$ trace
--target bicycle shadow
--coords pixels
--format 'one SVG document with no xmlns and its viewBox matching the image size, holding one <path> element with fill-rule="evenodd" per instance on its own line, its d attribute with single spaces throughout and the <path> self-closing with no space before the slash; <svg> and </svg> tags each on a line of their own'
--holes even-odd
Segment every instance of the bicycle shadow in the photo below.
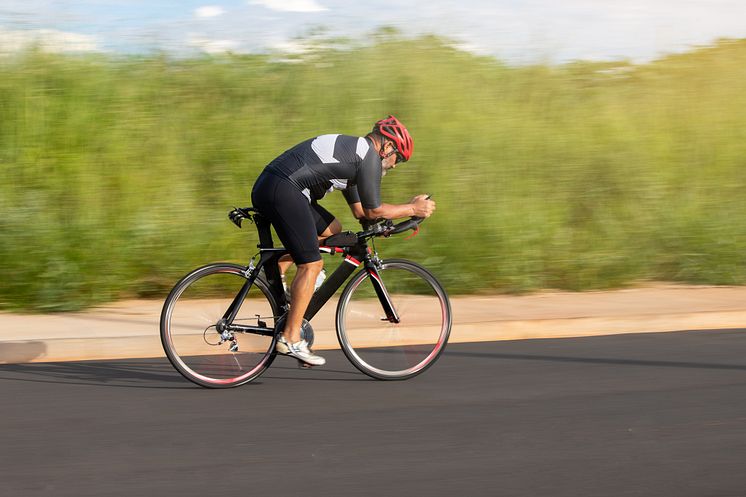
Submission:
<svg viewBox="0 0 746 497">
<path fill-rule="evenodd" d="M 353 371 L 340 369 L 331 369 L 323 366 L 308 368 L 300 368 L 296 366 L 278 365 L 272 365 L 264 376 L 267 380 L 318 381 L 351 382 L 370 382 L 375 380 L 357 371 Z"/>
<path fill-rule="evenodd" d="M 0 381 L 13 381 L 113 387 L 118 388 L 146 388 L 150 389 L 199 388 L 183 379 L 174 371 L 172 366 L 164 359 L 132 359 L 103 362 L 99 361 L 64 362 L 9 364 L 0 365 Z"/>
<path fill-rule="evenodd" d="M 182 377 L 165 358 L 159 359 L 130 359 L 107 361 L 94 361 L 4 364 L 0 364 L 0 381 L 12 381 L 126 388 L 155 389 L 203 389 Z M 265 374 L 267 379 L 276 380 L 329 381 L 367 381 L 369 378 L 355 371 L 346 371 L 337 367 L 305 369 L 274 363 Z M 246 385 L 260 385 L 264 376 Z"/>
</svg>

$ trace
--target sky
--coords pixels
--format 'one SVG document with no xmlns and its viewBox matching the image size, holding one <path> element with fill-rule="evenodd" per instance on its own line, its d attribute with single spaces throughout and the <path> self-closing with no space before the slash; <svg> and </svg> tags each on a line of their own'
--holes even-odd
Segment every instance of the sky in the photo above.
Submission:
<svg viewBox="0 0 746 497">
<path fill-rule="evenodd" d="M 710 44 L 721 38 L 746 38 L 746 0 L 381 0 L 365 2 L 334 0 L 1 0 L 0 5 L 0 53 L 14 52 L 33 40 L 52 51 L 95 51 L 129 53 L 163 50 L 180 54 L 233 52 L 302 51 L 298 39 L 322 27 L 327 35 L 363 40 L 382 26 L 396 27 L 404 36 L 435 34 L 451 40 L 455 46 L 474 53 L 493 56 L 512 63 L 554 62 L 559 63 L 574 60 L 628 60 L 643 62 L 668 54 Z"/>
</svg>

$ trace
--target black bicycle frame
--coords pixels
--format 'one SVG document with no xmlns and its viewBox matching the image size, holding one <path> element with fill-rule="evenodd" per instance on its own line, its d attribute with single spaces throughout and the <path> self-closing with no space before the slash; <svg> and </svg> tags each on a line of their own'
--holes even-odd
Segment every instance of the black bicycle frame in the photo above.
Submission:
<svg viewBox="0 0 746 497">
<path fill-rule="evenodd" d="M 281 279 L 278 263 L 279 259 L 289 252 L 284 248 L 275 248 L 271 235 L 270 224 L 257 213 L 254 218 L 259 234 L 260 257 L 256 266 L 249 266 L 246 271 L 247 280 L 225 313 L 222 322 L 228 331 L 245 332 L 271 336 L 275 331 L 265 326 L 256 326 L 232 324 L 250 288 L 254 283 L 260 270 L 264 269 L 270 291 L 283 309 L 287 309 L 287 302 Z M 324 282 L 315 292 L 303 316 L 309 322 L 361 264 L 367 272 L 388 321 L 396 323 L 400 321 L 376 266 L 369 252 L 367 243 L 363 240 L 357 245 L 342 250 L 335 247 L 323 247 L 327 252 L 343 254 L 344 261 Z"/>
<path fill-rule="evenodd" d="M 316 314 L 362 263 L 369 276 L 374 288 L 389 321 L 399 323 L 399 318 L 378 272 L 376 265 L 369 253 L 366 242 L 361 243 L 343 252 L 344 261 L 324 282 L 314 294 L 304 315 L 305 320 L 310 321 Z M 323 247 L 335 252 L 335 247 Z"/>
</svg>

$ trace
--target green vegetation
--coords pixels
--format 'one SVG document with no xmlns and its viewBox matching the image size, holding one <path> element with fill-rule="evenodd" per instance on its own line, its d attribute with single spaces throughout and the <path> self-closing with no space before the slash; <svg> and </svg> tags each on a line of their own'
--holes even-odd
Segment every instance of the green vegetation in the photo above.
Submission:
<svg viewBox="0 0 746 497">
<path fill-rule="evenodd" d="M 245 261 L 257 251 L 253 226 L 239 232 L 225 217 L 232 205 L 248 205 L 253 181 L 267 161 L 301 140 L 325 132 L 365 134 L 374 120 L 393 112 L 408 125 L 416 141 L 414 159 L 384 178 L 384 201 L 401 202 L 418 193 L 431 193 L 439 207 L 417 238 L 379 241 L 378 250 L 386 257 L 410 255 L 434 270 L 452 293 L 529 291 L 543 288 L 586 289 L 619 286 L 646 279 L 722 284 L 744 284 L 746 273 L 746 42 L 734 41 L 641 65 L 579 62 L 560 66 L 509 67 L 495 60 L 464 54 L 431 37 L 414 40 L 379 39 L 374 46 L 319 50 L 292 64 L 257 55 L 176 60 L 157 55 L 131 58 L 59 56 L 32 52 L 0 61 L 0 309 L 68 310 L 118 298 L 162 296 L 183 273 L 199 264 L 221 260 Z M 324 202 L 351 229 L 357 228 L 338 193 Z"/>
</svg>

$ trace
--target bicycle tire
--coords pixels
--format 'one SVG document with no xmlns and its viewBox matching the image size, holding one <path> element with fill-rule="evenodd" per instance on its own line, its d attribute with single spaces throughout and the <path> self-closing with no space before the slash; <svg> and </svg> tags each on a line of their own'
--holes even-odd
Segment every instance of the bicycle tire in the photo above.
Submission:
<svg viewBox="0 0 746 497">
<path fill-rule="evenodd" d="M 160 322 L 161 341 L 167 357 L 176 370 L 189 381 L 208 388 L 230 388 L 245 384 L 260 376 L 270 365 L 275 357 L 275 336 L 263 336 L 247 333 L 234 336 L 238 351 L 230 351 L 231 342 L 221 342 L 216 324 L 246 281 L 246 267 L 228 263 L 214 263 L 199 268 L 184 276 L 174 287 L 164 302 Z M 281 310 L 261 273 L 255 280 L 236 317 L 236 321 L 240 320 L 273 328 Z"/>
<path fill-rule="evenodd" d="M 404 259 L 392 259 L 383 261 L 378 272 L 400 317 L 400 323 L 391 323 L 386 320 L 379 300 L 375 296 L 372 284 L 363 285 L 370 277 L 367 271 L 363 270 L 356 274 L 343 291 L 338 304 L 336 314 L 337 335 L 342 351 L 354 366 L 366 375 L 382 380 L 404 380 L 419 375 L 435 363 L 445 349 L 452 326 L 451 306 L 447 293 L 432 273 L 418 264 Z"/>
</svg>

